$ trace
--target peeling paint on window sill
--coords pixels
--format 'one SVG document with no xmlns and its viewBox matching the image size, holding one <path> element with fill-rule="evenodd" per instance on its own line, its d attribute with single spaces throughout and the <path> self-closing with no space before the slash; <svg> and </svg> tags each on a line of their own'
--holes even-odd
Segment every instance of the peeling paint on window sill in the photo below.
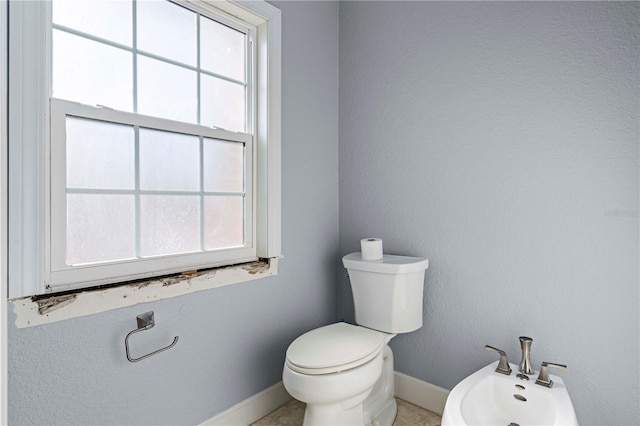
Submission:
<svg viewBox="0 0 640 426">
<path fill-rule="evenodd" d="M 28 297 L 11 300 L 16 317 L 16 328 L 22 328 L 46 324 L 120 308 L 156 301 L 200 291 L 277 275 L 279 258 L 270 258 L 243 264 L 224 267 L 203 271 L 191 271 L 178 275 L 148 280 L 106 288 L 80 291 L 74 293 L 44 297 Z"/>
</svg>

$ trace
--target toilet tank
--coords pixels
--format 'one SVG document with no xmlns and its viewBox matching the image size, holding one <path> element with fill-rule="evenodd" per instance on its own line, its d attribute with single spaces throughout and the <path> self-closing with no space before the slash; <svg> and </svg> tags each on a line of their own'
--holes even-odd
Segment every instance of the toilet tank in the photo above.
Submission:
<svg viewBox="0 0 640 426">
<path fill-rule="evenodd" d="M 428 267 L 428 259 L 413 257 L 389 255 L 384 255 L 381 260 L 367 261 L 362 259 L 361 252 L 349 254 L 343 257 L 343 264 L 349 275 L 353 294 L 356 322 L 360 325 L 377 330 L 389 333 L 404 333 L 413 331 L 422 327 L 423 309 L 423 292 L 425 271 Z"/>
</svg>

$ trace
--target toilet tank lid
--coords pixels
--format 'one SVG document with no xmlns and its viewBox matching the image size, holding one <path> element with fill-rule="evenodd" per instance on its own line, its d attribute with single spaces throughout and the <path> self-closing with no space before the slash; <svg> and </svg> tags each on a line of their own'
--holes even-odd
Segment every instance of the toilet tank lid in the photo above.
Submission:
<svg viewBox="0 0 640 426">
<path fill-rule="evenodd" d="M 422 271 L 428 269 L 428 259 L 414 257 L 391 255 L 383 255 L 382 259 L 373 261 L 369 260 L 363 260 L 361 252 L 354 252 L 343 257 L 343 264 L 345 268 L 355 270 L 379 273 L 394 274 L 401 274 L 412 273 Z"/>
</svg>

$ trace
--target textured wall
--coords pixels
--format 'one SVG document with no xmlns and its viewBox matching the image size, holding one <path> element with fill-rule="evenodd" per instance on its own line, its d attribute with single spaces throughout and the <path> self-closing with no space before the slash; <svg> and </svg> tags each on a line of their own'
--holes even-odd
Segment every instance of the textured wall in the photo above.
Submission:
<svg viewBox="0 0 640 426">
<path fill-rule="evenodd" d="M 9 424 L 145 424 L 162 425 L 198 424 L 280 380 L 285 351 L 289 343 L 304 331 L 334 321 L 336 314 L 335 266 L 338 261 L 338 120 L 337 116 L 338 34 L 338 8 L 336 3 L 315 3 L 277 2 L 283 16 L 283 120 L 282 160 L 283 194 L 283 255 L 279 276 L 43 326 L 16 330 L 11 316 L 9 330 Z M 157 324 L 150 336 L 138 334 L 131 340 L 139 352 L 169 343 L 174 335 L 180 335 L 179 343 L 171 350 L 135 364 L 125 360 L 123 340 L 127 332 L 135 328 L 135 315 L 154 309 Z"/>
<path fill-rule="evenodd" d="M 383 237 L 386 252 L 429 257 L 431 265 L 426 274 L 424 328 L 392 340 L 397 370 L 447 388 L 496 358 L 482 348 L 487 343 L 507 350 L 512 361 L 520 361 L 518 335 L 533 336 L 532 359 L 538 369 L 540 361 L 564 362 L 570 367 L 564 376 L 582 424 L 640 424 L 639 401 L 638 194 L 639 30 L 640 4 L 615 2 L 460 2 L 341 2 L 340 11 L 340 254 L 359 250 L 358 239 L 370 236 Z M 353 319 L 351 291 L 339 267 L 340 318 Z"/>
<path fill-rule="evenodd" d="M 565 377 L 582 424 L 639 424 L 639 379 L 638 220 L 629 210 L 638 209 L 638 3 L 530 3 L 342 2 L 340 10 L 340 253 L 338 247 L 338 7 L 334 2 L 273 2 L 283 13 L 283 259 L 277 277 L 44 326 L 9 331 L 9 419 L 12 424 L 197 424 L 278 381 L 287 344 L 304 331 L 336 319 L 334 273 L 340 255 L 357 250 L 360 237 L 384 237 L 386 252 L 430 257 L 425 290 L 425 324 L 422 330 L 393 339 L 397 370 L 448 388 L 494 358 L 481 347 L 487 343 L 506 349 L 514 362 L 519 360 L 518 334 L 533 336 L 533 362 L 555 361 L 569 364 Z M 180 335 L 178 346 L 161 355 L 133 365 L 124 359 L 123 338 L 135 325 L 136 314 L 154 309 L 157 323 L 152 339 L 138 334 L 141 350 Z M 353 319 L 351 296 L 342 268 L 338 268 L 338 317 Z"/>
</svg>

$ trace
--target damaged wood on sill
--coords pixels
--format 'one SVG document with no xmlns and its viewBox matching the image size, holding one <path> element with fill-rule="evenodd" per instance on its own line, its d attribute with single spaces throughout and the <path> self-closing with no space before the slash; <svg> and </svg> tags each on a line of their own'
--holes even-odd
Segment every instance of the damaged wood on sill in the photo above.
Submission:
<svg viewBox="0 0 640 426">
<path fill-rule="evenodd" d="M 53 296 L 43 299 L 35 300 L 38 305 L 38 311 L 40 315 L 45 315 L 56 310 L 75 302 L 78 294 L 67 294 L 69 295 Z"/>
<path fill-rule="evenodd" d="M 11 300 L 16 317 L 16 326 L 20 328 L 50 323 L 139 304 L 157 301 L 200 291 L 277 275 L 279 258 L 267 258 L 251 262 L 202 270 L 191 270 L 178 274 L 79 290 L 72 290 L 62 293 L 31 296 Z"/>
</svg>

